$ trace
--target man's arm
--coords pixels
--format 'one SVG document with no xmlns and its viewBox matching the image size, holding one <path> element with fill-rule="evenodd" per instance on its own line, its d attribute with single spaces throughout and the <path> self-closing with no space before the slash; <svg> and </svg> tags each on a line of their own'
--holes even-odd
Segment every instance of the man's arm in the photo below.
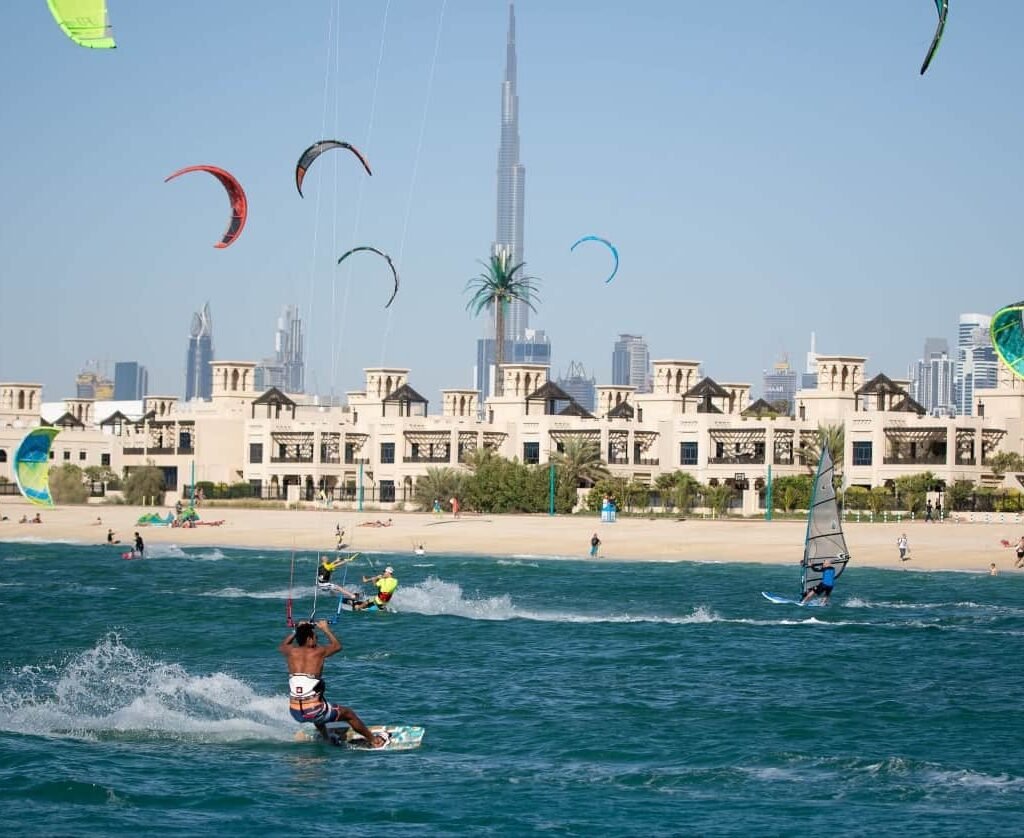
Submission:
<svg viewBox="0 0 1024 838">
<path fill-rule="evenodd" d="M 381 578 L 380 574 L 375 576 L 369 577 L 363 576 L 362 579 L 363 583 L 375 583 Z"/>
<path fill-rule="evenodd" d="M 317 625 L 327 636 L 331 642 L 329 646 L 324 651 L 325 658 L 335 654 L 343 648 L 341 643 L 331 630 L 326 620 L 319 620 Z"/>
<path fill-rule="evenodd" d="M 281 654 L 286 655 L 288 654 L 288 650 L 295 636 L 295 629 L 278 645 L 278 650 Z"/>
</svg>

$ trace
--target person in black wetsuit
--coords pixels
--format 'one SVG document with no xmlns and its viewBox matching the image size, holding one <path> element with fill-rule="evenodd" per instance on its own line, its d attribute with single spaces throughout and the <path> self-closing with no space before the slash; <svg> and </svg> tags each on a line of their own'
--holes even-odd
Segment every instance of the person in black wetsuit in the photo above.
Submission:
<svg viewBox="0 0 1024 838">
<path fill-rule="evenodd" d="M 142 538 L 138 531 L 135 531 L 134 536 L 134 550 L 141 559 L 144 555 L 145 546 Z"/>
</svg>

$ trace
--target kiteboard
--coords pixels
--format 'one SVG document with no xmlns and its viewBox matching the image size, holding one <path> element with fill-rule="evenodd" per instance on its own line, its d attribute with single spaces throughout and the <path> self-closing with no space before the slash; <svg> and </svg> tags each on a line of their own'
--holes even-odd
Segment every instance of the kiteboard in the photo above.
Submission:
<svg viewBox="0 0 1024 838">
<path fill-rule="evenodd" d="M 142 554 L 132 550 L 121 554 L 122 559 L 129 560 L 142 558 Z"/>
<path fill-rule="evenodd" d="M 767 600 L 775 604 L 786 604 L 804 607 L 818 607 L 823 606 L 827 603 L 818 598 L 814 598 L 805 603 L 801 601 L 781 596 L 768 592 L 762 591 L 762 596 Z"/>
<path fill-rule="evenodd" d="M 351 749 L 378 750 L 410 750 L 419 747 L 425 733 L 425 727 L 410 725 L 372 725 L 368 727 L 372 733 L 385 733 L 388 741 L 381 748 L 374 748 L 359 734 L 342 722 L 333 722 L 326 725 L 330 736 L 330 744 Z M 300 743 L 325 741 L 314 727 L 304 727 L 295 732 L 295 741 Z"/>
</svg>

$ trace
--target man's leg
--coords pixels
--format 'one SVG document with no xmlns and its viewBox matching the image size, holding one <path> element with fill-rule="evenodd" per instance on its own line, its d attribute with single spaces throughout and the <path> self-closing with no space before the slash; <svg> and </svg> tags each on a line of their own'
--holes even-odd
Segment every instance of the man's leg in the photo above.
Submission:
<svg viewBox="0 0 1024 838">
<path fill-rule="evenodd" d="M 380 747 L 386 743 L 386 739 L 378 734 L 373 734 L 365 724 L 351 708 L 339 705 L 332 705 L 332 719 L 342 720 L 349 724 L 350 727 L 362 736 L 369 743 L 374 747 Z"/>
</svg>

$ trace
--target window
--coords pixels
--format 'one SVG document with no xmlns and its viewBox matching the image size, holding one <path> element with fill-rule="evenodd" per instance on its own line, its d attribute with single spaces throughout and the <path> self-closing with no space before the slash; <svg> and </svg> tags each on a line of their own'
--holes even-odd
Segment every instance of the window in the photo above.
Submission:
<svg viewBox="0 0 1024 838">
<path fill-rule="evenodd" d="M 539 452 L 540 442 L 525 442 L 523 446 L 523 460 L 525 464 L 539 464 Z"/>
<path fill-rule="evenodd" d="M 0 449 L 0 463 L 8 462 L 7 461 L 7 454 L 6 450 L 2 449 Z"/>
<path fill-rule="evenodd" d="M 697 465 L 698 461 L 698 442 L 680 442 L 680 465 Z"/>
<path fill-rule="evenodd" d="M 344 448 L 344 463 L 349 464 L 353 464 L 355 459 L 355 444 L 350 442 L 346 442 Z"/>
<path fill-rule="evenodd" d="M 381 480 L 379 484 L 380 494 L 380 503 L 395 502 L 395 485 L 393 480 Z M 384 445 L 391 444 L 389 443 L 385 443 Z"/>
<path fill-rule="evenodd" d="M 80 449 L 79 454 L 79 461 L 85 461 L 87 458 L 87 452 L 85 451 L 81 451 Z"/>
<path fill-rule="evenodd" d="M 192 449 L 192 435 L 190 431 L 179 431 L 179 438 L 178 447 L 182 449 Z"/>
<path fill-rule="evenodd" d="M 100 465 L 106 467 L 110 467 L 111 461 L 111 455 L 108 453 L 102 453 L 100 459 Z"/>
<path fill-rule="evenodd" d="M 71 457 L 71 453 L 68 449 L 63 452 L 63 459 L 66 461 L 70 461 Z"/>
<path fill-rule="evenodd" d="M 393 464 L 395 461 L 395 443 L 391 442 L 380 443 L 380 462 L 383 464 Z M 392 501 L 394 490 L 392 482 Z M 382 483 L 382 494 L 383 492 L 383 481 Z"/>
<path fill-rule="evenodd" d="M 852 464 L 855 466 L 872 466 L 872 442 L 868 441 L 854 441 L 852 444 Z"/>
<path fill-rule="evenodd" d="M 249 463 L 263 463 L 263 443 L 250 443 L 249 448 Z"/>
</svg>

